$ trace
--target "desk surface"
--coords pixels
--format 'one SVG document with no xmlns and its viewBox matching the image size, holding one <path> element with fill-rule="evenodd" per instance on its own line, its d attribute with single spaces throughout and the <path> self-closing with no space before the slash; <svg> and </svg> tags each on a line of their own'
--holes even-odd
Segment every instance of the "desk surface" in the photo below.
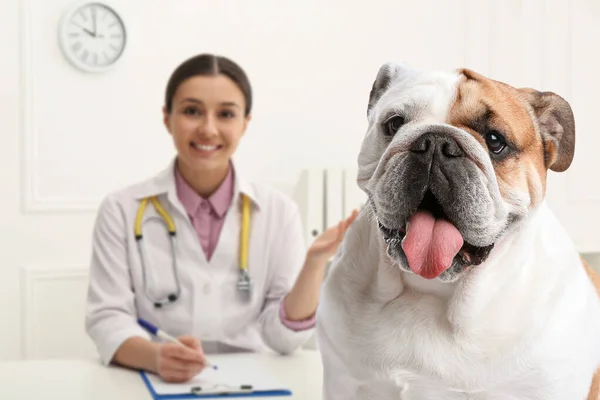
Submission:
<svg viewBox="0 0 600 400">
<path fill-rule="evenodd" d="M 31 360 L 0 362 L 0 399 L 15 400 L 55 399 L 68 400 L 118 400 L 122 399 L 151 400 L 152 398 L 143 382 L 139 372 L 114 366 L 104 367 L 97 359 L 75 359 L 71 360 Z M 303 350 L 291 356 L 281 356 L 269 354 L 238 354 L 234 357 L 254 358 L 258 360 L 293 391 L 293 396 L 277 397 L 252 397 L 256 399 L 270 399 L 318 400 L 322 398 L 322 368 L 320 355 L 317 351 Z M 211 356 L 211 360 L 217 361 L 216 356 Z"/>
</svg>

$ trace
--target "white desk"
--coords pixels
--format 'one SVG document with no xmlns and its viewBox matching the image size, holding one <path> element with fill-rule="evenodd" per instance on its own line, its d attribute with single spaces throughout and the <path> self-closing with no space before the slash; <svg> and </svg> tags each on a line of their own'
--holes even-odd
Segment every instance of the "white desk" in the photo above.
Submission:
<svg viewBox="0 0 600 400">
<path fill-rule="evenodd" d="M 151 400 L 152 398 L 143 382 L 139 372 L 118 367 L 104 367 L 97 359 L 75 359 L 71 360 L 32 360 L 0 362 L 0 400 L 39 400 L 50 399 L 73 400 Z M 303 350 L 291 356 L 282 356 L 267 354 L 239 354 L 234 357 L 256 358 L 277 377 L 292 390 L 293 396 L 277 397 L 252 397 L 256 399 L 273 400 L 277 399 L 318 400 L 322 398 L 322 368 L 320 355 L 317 351 Z M 211 360 L 219 360 L 215 356 L 211 356 Z"/>
</svg>

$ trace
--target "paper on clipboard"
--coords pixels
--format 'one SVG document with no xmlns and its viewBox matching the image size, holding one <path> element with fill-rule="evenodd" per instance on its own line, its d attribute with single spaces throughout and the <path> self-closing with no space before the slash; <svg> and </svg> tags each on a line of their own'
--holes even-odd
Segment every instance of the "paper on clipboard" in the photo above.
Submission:
<svg viewBox="0 0 600 400">
<path fill-rule="evenodd" d="M 187 382 L 183 383 L 174 383 L 166 382 L 155 374 L 145 374 L 148 382 L 152 387 L 153 391 L 159 396 L 193 394 L 197 395 L 208 394 L 247 393 L 260 393 L 277 392 L 281 395 L 291 395 L 291 391 L 258 363 L 251 360 L 237 360 L 233 358 L 218 362 L 218 369 L 206 369 Z"/>
</svg>

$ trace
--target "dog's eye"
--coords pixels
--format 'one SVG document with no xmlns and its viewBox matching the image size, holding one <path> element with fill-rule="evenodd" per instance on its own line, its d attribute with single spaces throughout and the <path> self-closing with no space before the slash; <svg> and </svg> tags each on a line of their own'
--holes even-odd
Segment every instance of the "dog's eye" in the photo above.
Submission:
<svg viewBox="0 0 600 400">
<path fill-rule="evenodd" d="M 496 154 L 500 154 L 506 147 L 506 141 L 500 133 L 496 131 L 491 131 L 486 134 L 485 140 L 488 147 L 492 152 Z"/>
<path fill-rule="evenodd" d="M 404 125 L 405 121 L 403 117 L 398 115 L 394 115 L 385 122 L 385 132 L 387 136 L 394 136 L 399 129 Z"/>
</svg>

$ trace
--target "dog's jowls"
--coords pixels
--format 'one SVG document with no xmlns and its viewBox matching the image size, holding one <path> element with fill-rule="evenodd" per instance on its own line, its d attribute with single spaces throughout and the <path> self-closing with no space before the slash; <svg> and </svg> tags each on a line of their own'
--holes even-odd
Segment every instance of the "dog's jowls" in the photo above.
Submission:
<svg viewBox="0 0 600 400">
<path fill-rule="evenodd" d="M 324 400 L 378 399 L 425 400 L 585 400 L 590 394 L 594 372 L 600 367 L 600 299 L 568 234 L 545 204 L 547 171 L 563 172 L 570 166 L 574 155 L 575 126 L 570 104 L 554 93 L 518 89 L 468 70 L 441 72 L 419 71 L 400 64 L 383 64 L 376 77 L 368 103 L 368 127 L 358 158 L 358 185 L 370 199 L 348 231 L 329 272 L 318 313 L 318 339 L 324 365 Z"/>
</svg>

